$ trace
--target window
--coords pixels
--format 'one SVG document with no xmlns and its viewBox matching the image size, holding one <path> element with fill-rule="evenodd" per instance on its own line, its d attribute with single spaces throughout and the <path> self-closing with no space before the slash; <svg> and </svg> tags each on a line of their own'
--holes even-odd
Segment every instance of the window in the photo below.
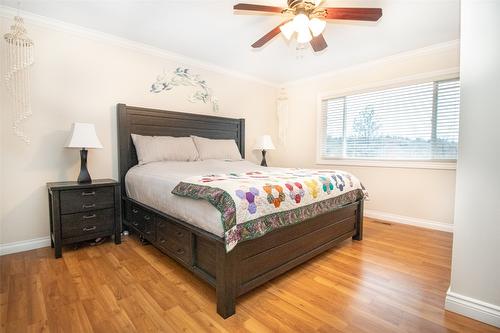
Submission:
<svg viewBox="0 0 500 333">
<path fill-rule="evenodd" d="M 370 160 L 454 162 L 457 155 L 460 89 L 460 83 L 458 79 L 437 81 L 369 92 L 321 100 L 320 141 L 319 154 L 321 160 L 341 159 L 362 160 Z"/>
</svg>

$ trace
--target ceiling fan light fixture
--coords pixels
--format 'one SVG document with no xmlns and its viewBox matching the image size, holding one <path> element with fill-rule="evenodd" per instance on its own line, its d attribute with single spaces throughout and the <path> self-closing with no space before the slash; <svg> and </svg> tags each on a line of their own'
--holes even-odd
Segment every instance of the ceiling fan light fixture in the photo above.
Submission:
<svg viewBox="0 0 500 333">
<path fill-rule="evenodd" d="M 382 17 L 382 8 L 340 7 L 330 7 L 322 6 L 325 0 L 286 0 L 287 5 L 285 8 L 281 7 L 265 5 L 242 3 L 238 3 L 233 6 L 233 10 L 243 10 L 273 14 L 283 15 L 286 20 L 276 26 L 251 45 L 254 48 L 260 48 L 277 36 L 282 33 L 286 39 L 290 39 L 296 36 L 300 48 L 305 47 L 309 42 L 315 52 L 320 52 L 328 47 L 327 43 L 323 35 L 326 26 L 327 20 L 347 20 L 376 22 Z"/>
<path fill-rule="evenodd" d="M 297 42 L 300 44 L 308 43 L 312 40 L 312 36 L 310 31 L 307 27 L 307 29 L 304 29 L 298 32 L 297 37 Z"/>
<path fill-rule="evenodd" d="M 295 29 L 293 21 L 290 21 L 283 25 L 282 25 L 279 27 L 281 32 L 285 37 L 288 41 L 291 38 L 295 31 Z"/>
<path fill-rule="evenodd" d="M 309 21 L 309 28 L 311 31 L 313 36 L 315 37 L 321 34 L 324 30 L 326 26 L 326 21 L 321 20 L 318 18 L 314 18 Z"/>
<path fill-rule="evenodd" d="M 299 33 L 304 31 L 307 30 L 308 30 L 309 24 L 309 20 L 308 16 L 303 13 L 300 13 L 295 16 L 292 22 L 293 22 L 294 30 Z"/>
</svg>

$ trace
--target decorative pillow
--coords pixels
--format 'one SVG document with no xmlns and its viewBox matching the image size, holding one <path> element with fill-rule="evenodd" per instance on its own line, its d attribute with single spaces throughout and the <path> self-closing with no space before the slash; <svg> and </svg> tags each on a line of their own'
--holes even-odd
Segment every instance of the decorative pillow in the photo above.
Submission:
<svg viewBox="0 0 500 333">
<path fill-rule="evenodd" d="M 198 152 L 192 138 L 188 137 L 153 136 L 144 136 L 135 134 L 131 134 L 132 139 L 136 149 L 139 165 L 156 161 L 194 161 L 198 159 Z"/>
<path fill-rule="evenodd" d="M 196 136 L 192 136 L 193 140 L 195 144 L 199 154 L 199 158 L 202 160 L 210 159 L 229 160 L 242 160 L 241 155 L 237 146 L 235 140 L 231 139 L 226 140 L 224 139 L 210 139 Z"/>
</svg>

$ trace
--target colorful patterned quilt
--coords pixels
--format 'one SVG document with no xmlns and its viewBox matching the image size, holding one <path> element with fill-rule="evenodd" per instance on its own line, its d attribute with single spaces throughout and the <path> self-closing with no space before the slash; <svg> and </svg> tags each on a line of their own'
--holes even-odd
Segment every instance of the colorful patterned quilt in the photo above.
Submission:
<svg viewBox="0 0 500 333">
<path fill-rule="evenodd" d="M 278 228 L 298 223 L 324 213 L 328 212 L 365 197 L 367 193 L 358 179 L 349 173 L 335 170 L 281 169 L 276 168 L 269 171 L 259 171 L 242 173 L 214 174 L 188 178 L 177 185 L 171 193 L 189 198 L 207 200 L 220 211 L 225 234 L 226 252 L 231 251 L 238 242 L 259 237 Z"/>
</svg>

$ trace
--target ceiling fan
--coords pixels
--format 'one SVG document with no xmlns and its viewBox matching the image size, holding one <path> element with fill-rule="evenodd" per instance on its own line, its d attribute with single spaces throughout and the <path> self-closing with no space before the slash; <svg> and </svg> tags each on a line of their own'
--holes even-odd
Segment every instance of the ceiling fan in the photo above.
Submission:
<svg viewBox="0 0 500 333">
<path fill-rule="evenodd" d="M 273 6 L 239 3 L 233 6 L 234 10 L 252 11 L 277 14 L 285 14 L 289 18 L 270 31 L 252 45 L 253 48 L 260 48 L 281 32 L 288 40 L 297 32 L 297 42 L 303 44 L 309 42 L 316 53 L 323 50 L 328 46 L 322 34 L 325 28 L 327 22 L 324 20 L 344 20 L 377 21 L 382 15 L 382 8 L 336 8 L 320 7 L 322 0 L 287 0 L 288 8 L 282 8 Z"/>
</svg>

